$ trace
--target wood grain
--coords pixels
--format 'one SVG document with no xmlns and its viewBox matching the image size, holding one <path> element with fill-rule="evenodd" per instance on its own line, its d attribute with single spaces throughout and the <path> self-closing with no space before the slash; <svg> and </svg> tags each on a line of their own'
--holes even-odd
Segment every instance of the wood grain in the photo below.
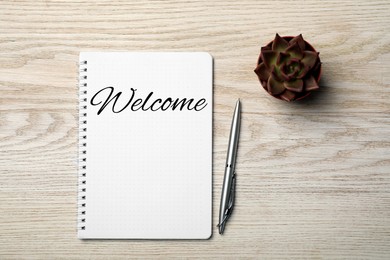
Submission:
<svg viewBox="0 0 390 260">
<path fill-rule="evenodd" d="M 388 259 L 390 255 L 390 75 L 390 1 L 313 1 L 127 1 L 123 0 L 89 1 L 84 0 L 62 1 L 5 1 L 0 1 L 0 259 L 30 259 L 185 258 L 312 258 Z M 235 101 L 239 96 L 243 102 L 242 126 L 237 169 L 238 179 L 236 208 L 223 236 L 219 236 L 215 227 L 213 237 L 206 241 L 109 241 L 80 241 L 76 237 L 77 145 L 77 60 L 80 51 L 105 51 L 207 51 L 214 56 L 214 129 L 213 222 L 217 223 L 219 202 L 230 123 Z M 296 35 L 300 33 L 319 51 L 323 64 L 322 89 L 305 102 L 287 103 L 274 99 L 262 90 L 253 71 L 261 46 L 272 40 L 276 32 L 282 35 Z"/>
</svg>

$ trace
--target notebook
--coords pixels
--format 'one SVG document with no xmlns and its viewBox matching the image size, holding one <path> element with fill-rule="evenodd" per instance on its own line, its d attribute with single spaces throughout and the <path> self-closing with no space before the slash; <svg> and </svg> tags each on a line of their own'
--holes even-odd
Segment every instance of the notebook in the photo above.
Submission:
<svg viewBox="0 0 390 260">
<path fill-rule="evenodd" d="M 209 54 L 201 52 L 157 52 L 153 53 L 129 52 L 81 52 L 79 64 L 79 147 L 78 238 L 83 239 L 206 239 L 211 236 L 212 225 L 212 58 Z"/>
</svg>

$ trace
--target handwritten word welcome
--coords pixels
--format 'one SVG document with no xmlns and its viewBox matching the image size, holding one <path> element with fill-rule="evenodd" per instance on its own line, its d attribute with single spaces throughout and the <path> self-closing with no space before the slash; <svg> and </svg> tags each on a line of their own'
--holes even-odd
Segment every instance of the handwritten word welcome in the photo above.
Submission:
<svg viewBox="0 0 390 260">
<path fill-rule="evenodd" d="M 90 101 L 91 105 L 100 107 L 97 113 L 99 115 L 111 102 L 111 110 L 115 113 L 119 113 L 128 108 L 132 111 L 136 111 L 140 110 L 145 111 L 156 111 L 160 110 L 162 111 L 171 110 L 173 111 L 178 110 L 182 111 L 183 109 L 190 110 L 199 111 L 203 109 L 207 106 L 206 99 L 202 98 L 196 101 L 194 98 L 187 99 L 186 97 L 181 99 L 177 98 L 176 99 L 169 97 L 165 99 L 158 98 L 154 100 L 152 98 L 154 92 L 150 92 L 146 98 L 135 98 L 136 93 L 137 89 L 131 88 L 131 94 L 128 98 L 127 104 L 120 106 L 117 102 L 123 93 L 121 92 L 114 94 L 114 87 L 110 86 L 102 89 L 95 93 Z"/>
</svg>

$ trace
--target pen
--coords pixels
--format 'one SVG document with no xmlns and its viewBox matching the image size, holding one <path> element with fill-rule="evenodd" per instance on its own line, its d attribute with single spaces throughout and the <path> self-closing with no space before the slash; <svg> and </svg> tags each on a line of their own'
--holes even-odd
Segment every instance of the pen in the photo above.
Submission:
<svg viewBox="0 0 390 260">
<path fill-rule="evenodd" d="M 223 183 L 220 207 L 219 224 L 217 225 L 219 228 L 219 233 L 223 234 L 225 228 L 226 222 L 230 216 L 232 212 L 234 204 L 235 190 L 236 179 L 235 170 L 237 151 L 239 137 L 240 127 L 240 119 L 241 105 L 239 99 L 236 104 L 235 110 L 233 116 L 231 127 L 227 157 L 225 168 L 224 179 Z"/>
</svg>

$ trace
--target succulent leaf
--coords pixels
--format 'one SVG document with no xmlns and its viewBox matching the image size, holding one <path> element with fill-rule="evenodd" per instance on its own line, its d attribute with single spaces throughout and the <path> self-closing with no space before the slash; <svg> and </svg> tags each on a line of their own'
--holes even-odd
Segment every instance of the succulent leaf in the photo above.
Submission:
<svg viewBox="0 0 390 260">
<path fill-rule="evenodd" d="M 264 65 L 268 68 L 267 69 L 271 70 L 274 65 L 276 64 L 277 56 L 277 52 L 270 50 L 263 50 L 261 54 Z"/>
<path fill-rule="evenodd" d="M 319 89 L 318 83 L 317 82 L 313 76 L 311 76 L 309 77 L 304 80 L 305 88 L 306 91 L 310 91 L 314 90 Z"/>
<path fill-rule="evenodd" d="M 303 57 L 301 61 L 305 66 L 306 67 L 309 69 L 313 68 L 316 62 L 318 57 L 318 53 L 311 51 L 304 51 Z"/>
<path fill-rule="evenodd" d="M 280 96 L 280 98 L 281 98 L 286 101 L 291 101 L 295 99 L 296 95 L 297 94 L 291 91 L 287 90 L 283 92 Z"/>
<path fill-rule="evenodd" d="M 275 79 L 277 79 L 277 80 L 282 82 L 288 79 L 286 77 L 285 78 L 282 72 L 278 66 L 273 66 L 273 69 L 272 67 L 271 72 Z"/>
<path fill-rule="evenodd" d="M 304 78 L 310 69 L 309 67 L 302 66 L 300 71 L 296 74 L 296 78 L 299 79 L 300 79 Z"/>
<path fill-rule="evenodd" d="M 270 73 L 267 69 L 263 62 L 261 63 L 256 67 L 255 71 L 258 76 L 260 80 L 264 81 L 268 81 L 269 75 L 270 77 Z"/>
<path fill-rule="evenodd" d="M 284 51 L 289 45 L 289 44 L 286 40 L 279 36 L 279 34 L 276 34 L 275 38 L 272 44 L 272 50 L 279 52 Z"/>
<path fill-rule="evenodd" d="M 278 81 L 271 73 L 271 75 L 268 80 L 267 84 L 267 88 L 269 92 L 273 95 L 277 95 L 282 93 L 285 89 L 285 88 L 282 82 Z"/>
<path fill-rule="evenodd" d="M 261 48 L 261 52 L 268 50 L 272 50 L 273 49 L 269 46 L 264 46 L 262 47 Z"/>
<path fill-rule="evenodd" d="M 305 42 L 302 36 L 302 34 L 300 34 L 289 41 L 289 45 L 294 45 L 292 44 L 298 43 L 298 44 L 301 49 L 301 50 L 305 50 Z"/>
<path fill-rule="evenodd" d="M 278 71 L 279 69 L 280 76 L 279 78 L 284 81 L 288 81 L 291 80 L 291 76 L 284 72 L 283 67 L 281 68 L 275 68 L 274 71 Z"/>
<path fill-rule="evenodd" d="M 281 65 L 284 63 L 285 63 L 290 59 L 290 55 L 286 53 L 282 52 L 280 52 L 277 58 L 277 60 L 276 65 L 280 66 Z"/>
<path fill-rule="evenodd" d="M 301 49 L 298 44 L 299 43 L 295 43 L 291 45 L 286 48 L 285 52 L 289 54 L 293 58 L 301 59 L 303 56 L 302 50 Z"/>
<path fill-rule="evenodd" d="M 303 88 L 303 80 L 299 79 L 295 79 L 297 80 L 287 81 L 283 82 L 285 88 L 288 90 L 295 92 L 302 92 Z"/>
</svg>

